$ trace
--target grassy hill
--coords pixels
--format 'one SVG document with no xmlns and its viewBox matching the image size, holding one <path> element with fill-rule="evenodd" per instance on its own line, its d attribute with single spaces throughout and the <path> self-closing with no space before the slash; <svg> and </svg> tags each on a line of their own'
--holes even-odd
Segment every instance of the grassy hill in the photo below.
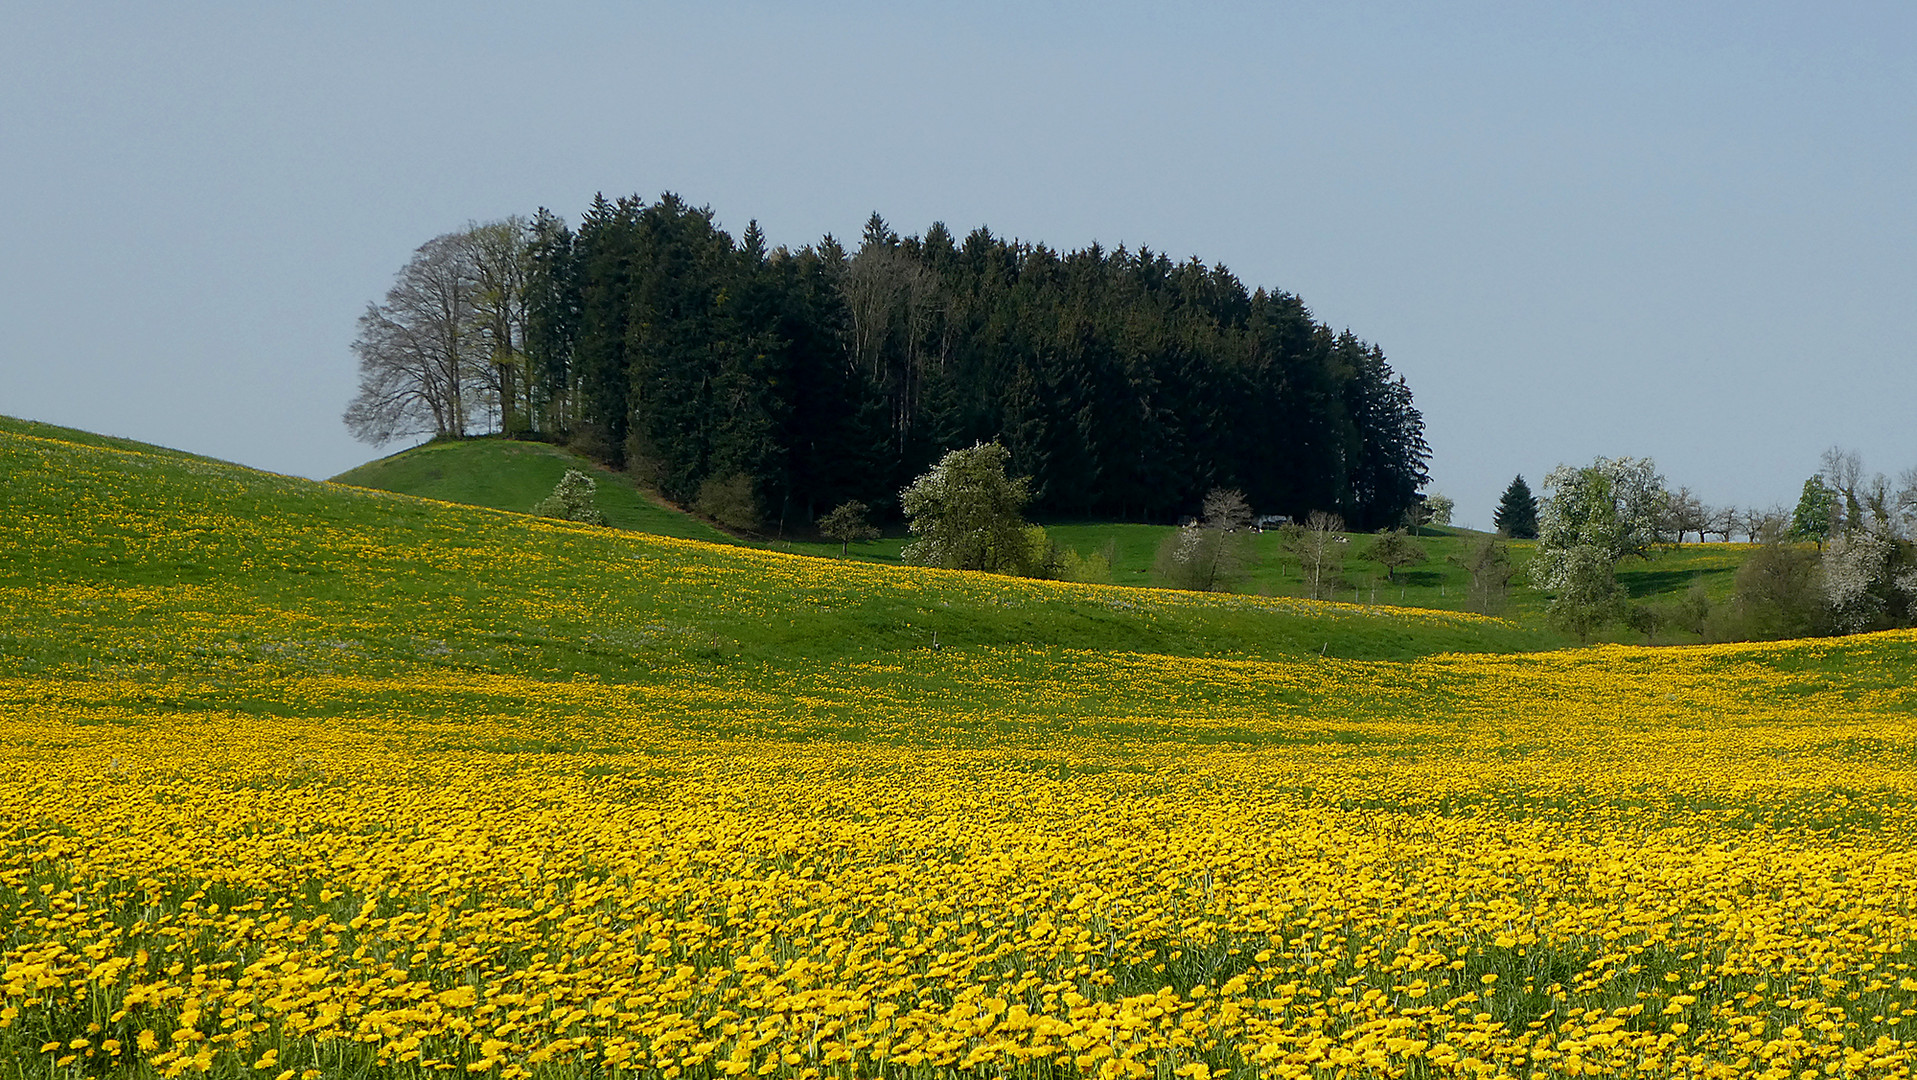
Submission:
<svg viewBox="0 0 1917 1080">
<path fill-rule="evenodd" d="M 1917 632 L 1759 645 L 1539 651 L 1548 641 L 1516 624 L 1459 613 L 1057 583 L 836 561 L 563 522 L 273 475 L 129 444 L 0 426 L 0 988 L 0 1057 L 18 1077 L 641 1077 L 660 1080 L 1101 1076 L 1199 1080 L 1346 1075 L 1748 1075 L 1783 1061 L 1792 1073 L 1895 1075 L 1917 1064 L 1917 944 L 1908 927 L 1917 846 Z"/>
<path fill-rule="evenodd" d="M 1450 527 L 1426 527 L 1416 538 L 1428 555 L 1426 562 L 1399 570 L 1389 581 L 1383 569 L 1362 557 L 1371 537 L 1366 534 L 1346 534 L 1346 555 L 1335 599 L 1356 603 L 1460 611 L 1472 610 L 1468 574 L 1457 562 L 1478 532 Z M 1657 602 L 1674 599 L 1698 584 L 1716 602 L 1732 596 L 1736 569 L 1752 546 L 1740 543 L 1694 543 L 1657 550 L 1648 560 L 1627 560 L 1618 567 L 1617 576 L 1633 599 Z M 1157 584 L 1153 568 L 1157 549 L 1174 530 L 1173 526 L 1119 523 L 1048 525 L 1047 534 L 1063 548 L 1108 559 L 1111 584 L 1142 586 Z M 1274 531 L 1252 537 L 1252 565 L 1232 586 L 1236 592 L 1268 596 L 1306 596 L 1307 588 L 1300 566 L 1284 551 L 1280 535 Z M 1530 541 L 1512 541 L 1509 546 L 1515 572 L 1506 606 L 1498 614 L 1522 620 L 1540 615 L 1549 599 L 1528 585 L 1524 572 L 1533 547 Z M 906 537 L 893 536 L 851 547 L 848 557 L 885 565 L 899 565 Z M 780 549 L 834 559 L 842 554 L 837 543 L 791 541 L 776 545 Z"/>
<path fill-rule="evenodd" d="M 635 487 L 629 479 L 548 444 L 481 439 L 452 443 L 432 443 L 371 462 L 334 478 L 338 482 L 463 504 L 524 512 L 550 492 L 567 467 L 589 468 L 599 480 L 599 502 L 611 526 L 662 535 L 746 545 L 824 558 L 841 558 L 838 543 L 797 539 L 766 541 L 737 539 Z M 1472 611 L 1468 575 L 1456 562 L 1476 533 L 1456 528 L 1426 528 L 1417 539 L 1430 556 L 1426 562 L 1398 571 L 1393 581 L 1362 556 L 1371 537 L 1347 533 L 1347 557 L 1335 599 L 1371 606 L 1386 605 L 1457 611 Z M 1627 560 L 1617 574 L 1633 599 L 1668 603 L 1698 584 L 1716 602 L 1730 597 L 1736 568 L 1750 547 L 1743 544 L 1691 544 L 1659 551 L 1649 560 Z M 1109 585 L 1157 586 L 1153 565 L 1158 547 L 1174 530 L 1172 526 L 1068 523 L 1048 526 L 1048 533 L 1060 547 L 1109 560 Z M 1253 563 L 1231 591 L 1261 596 L 1300 597 L 1308 593 L 1302 572 L 1273 531 L 1253 537 Z M 1507 603 L 1499 615 L 1534 622 L 1547 599 L 1529 586 L 1523 572 L 1532 546 L 1522 540 L 1510 546 L 1516 573 Z M 852 546 L 846 558 L 884 566 L 898 566 L 907 538 L 896 531 L 887 538 Z"/>
<path fill-rule="evenodd" d="M 731 537 L 694 516 L 668 506 L 635 486 L 627 476 L 599 467 L 576 454 L 550 444 L 489 438 L 424 444 L 359 466 L 331 479 L 335 483 L 377 489 L 443 501 L 527 513 L 551 492 L 569 467 L 588 471 L 597 480 L 597 504 L 612 527 L 661 535 L 723 543 L 733 542 Z"/>
<path fill-rule="evenodd" d="M 56 440 L 86 446 L 119 449 L 141 454 L 165 457 L 214 465 L 231 465 L 216 459 L 124 438 L 109 436 L 61 426 L 0 415 L 0 433 Z"/>
<path fill-rule="evenodd" d="M 296 608 L 311 637 L 343 642 L 335 657 L 376 669 L 455 656 L 462 665 L 488 656 L 512 670 L 641 679 L 661 665 L 690 660 L 718 666 L 911 652 L 938 640 L 946 648 L 1011 644 L 1052 649 L 1144 650 L 1175 655 L 1408 657 L 1442 651 L 1522 648 L 1538 639 L 1504 622 L 1453 616 L 1418 617 L 1346 606 L 1033 582 L 955 572 L 845 564 L 400 498 L 369 490 L 313 483 L 172 456 L 8 435 L 6 465 L 16 477 L 16 520 L 39 523 L 12 536 L 1 582 L 22 588 L 30 581 L 82 589 L 106 582 L 176 590 L 198 618 L 246 626 L 258 610 Z M 159 648 L 168 666 L 201 666 L 161 638 L 136 646 L 157 609 L 143 603 L 124 612 L 114 653 L 134 658 Z M 402 456 L 423 477 L 443 454 L 460 461 L 472 443 Z M 510 449 L 511 455 L 551 472 L 569 463 L 550 448 Z M 51 591 L 13 620 L 51 619 Z"/>
</svg>

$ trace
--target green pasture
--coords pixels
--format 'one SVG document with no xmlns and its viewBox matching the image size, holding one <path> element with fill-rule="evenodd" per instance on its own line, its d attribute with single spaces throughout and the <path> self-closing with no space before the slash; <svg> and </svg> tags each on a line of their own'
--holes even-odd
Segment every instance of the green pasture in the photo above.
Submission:
<svg viewBox="0 0 1917 1080">
<path fill-rule="evenodd" d="M 557 446 L 479 438 L 461 442 L 431 443 L 371 462 L 335 478 L 336 482 L 522 513 L 547 495 L 568 466 L 590 469 L 599 481 L 599 505 L 613 527 L 662 535 L 740 544 L 795 554 L 897 567 L 908 538 L 896 523 L 882 539 L 846 546 L 814 537 L 736 537 L 636 486 L 628 476 L 597 467 Z M 1481 610 L 1469 591 L 1469 576 L 1460 564 L 1470 543 L 1483 534 L 1451 527 L 1427 527 L 1416 538 L 1428 559 L 1390 574 L 1366 556 L 1374 538 L 1366 534 L 1345 534 L 1332 584 L 1320 597 L 1349 603 L 1461 611 Z M 1634 600 L 1669 605 L 1700 586 L 1714 603 L 1731 597 L 1736 570 L 1749 545 L 1712 543 L 1671 546 L 1620 564 L 1617 576 Z M 1174 533 L 1174 526 L 1114 523 L 1051 523 L 1046 532 L 1060 548 L 1105 559 L 1109 569 L 1103 584 L 1156 587 L 1162 584 L 1154 570 L 1158 549 Z M 1309 591 L 1303 570 L 1275 530 L 1249 537 L 1250 556 L 1244 569 L 1224 583 L 1226 591 L 1272 597 L 1306 597 Z M 1543 613 L 1547 598 L 1530 587 L 1524 571 L 1532 548 L 1528 541 L 1509 543 L 1513 572 L 1507 596 L 1490 613 L 1531 622 Z M 1686 635 L 1674 629 L 1659 639 L 1682 644 Z M 1642 639 L 1619 629 L 1611 635 L 1621 641 Z"/>
<path fill-rule="evenodd" d="M 545 443 L 488 438 L 450 442 L 432 442 L 373 461 L 332 478 L 335 483 L 395 492 L 443 501 L 525 513 L 550 494 L 569 467 L 588 471 L 597 481 L 597 504 L 612 527 L 653 534 L 721 543 L 735 542 L 731 537 L 699 518 L 672 507 L 636 486 L 628 476 L 602 468 L 565 449 Z"/>
<path fill-rule="evenodd" d="M 490 438 L 425 444 L 368 463 L 334 478 L 334 483 L 522 514 L 547 495 L 568 467 L 588 469 L 598 481 L 598 504 L 615 530 L 750 547 L 840 561 L 841 545 L 812 538 L 734 538 L 698 516 L 670 506 L 623 474 L 599 468 L 567 450 L 547 444 Z M 1340 547 L 1340 565 L 1326 598 L 1363 605 L 1459 611 L 1477 610 L 1464 569 L 1456 563 L 1476 534 L 1453 528 L 1427 528 L 1416 538 L 1429 557 L 1390 576 L 1365 556 L 1373 537 L 1350 533 Z M 1636 600 L 1670 604 L 1697 585 L 1717 601 L 1727 598 L 1746 545 L 1694 544 L 1660 550 L 1647 560 L 1630 560 L 1619 566 L 1619 578 Z M 1157 550 L 1174 531 L 1172 526 L 1104 523 L 1053 523 L 1045 528 L 1060 548 L 1109 560 L 1104 584 L 1135 587 L 1160 585 L 1153 568 Z M 1308 591 L 1301 568 L 1274 531 L 1248 537 L 1250 557 L 1243 571 L 1224 584 L 1229 591 L 1250 596 L 1305 597 Z M 1545 598 L 1528 586 L 1524 571 L 1531 545 L 1516 541 L 1510 545 L 1514 573 L 1506 599 L 1491 612 L 1530 626 L 1527 648 L 1564 643 L 1564 639 L 1540 627 Z M 121 450 L 174 461 L 233 467 L 195 456 L 45 424 L 0 418 L 0 432 L 55 439 L 73 444 Z M 853 563 L 896 568 L 907 539 L 896 525 L 881 540 L 851 545 L 843 558 Z M 1045 639 L 1082 641 L 1090 647 L 1117 647 L 1119 640 L 1062 629 L 1067 619 L 1041 628 Z M 996 632 L 955 617 L 943 636 L 989 641 Z M 177 565 L 182 575 L 206 581 L 220 576 L 216 563 L 181 559 Z M 722 637 L 746 643 L 764 629 L 747 622 Z M 1367 655 L 1375 646 L 1354 641 L 1348 655 Z M 1618 640 L 1643 640 L 1620 629 L 1611 635 Z M 1682 631 L 1670 631 L 1662 640 L 1683 643 Z M 911 621 L 907 611 L 892 612 L 901 623 Z M 160 572 L 146 566 L 143 577 Z"/>
<path fill-rule="evenodd" d="M 0 469 L 8 478 L 9 515 L 0 524 L 0 585 L 13 599 L 0 616 L 0 675 L 145 679 L 189 673 L 214 679 L 224 702 L 242 701 L 256 678 L 314 670 L 380 677 L 402 671 L 447 670 L 654 684 L 685 676 L 783 691 L 806 664 L 920 655 L 929 650 L 1013 647 L 1053 661 L 1067 653 L 1266 658 L 1289 656 L 1402 659 L 1442 652 L 1499 652 L 1543 647 L 1552 639 L 1510 623 L 1354 609 L 1321 609 L 1261 599 L 1038 582 L 987 575 L 831 562 L 776 552 L 655 537 L 630 529 L 588 527 L 269 474 L 202 460 L 0 432 Z M 562 467 L 568 462 L 544 447 L 523 456 Z"/>
<path fill-rule="evenodd" d="M 126 726 L 132 748 L 153 716 L 185 717 L 212 735 L 259 717 L 323 717 L 372 740 L 400 730 L 431 732 L 420 756 L 459 751 L 574 769 L 610 793 L 676 800 L 675 771 L 804 741 L 852 759 L 872 746 L 859 781 L 883 788 L 923 747 L 959 745 L 1000 770 L 1025 770 L 1058 787 L 1100 785 L 1122 799 L 1157 799 L 1177 784 L 1193 799 L 1230 803 L 1211 781 L 1260 749 L 1322 758 L 1326 770 L 1284 797 L 1362 832 L 1393 815 L 1434 814 L 1434 820 L 1582 821 L 1596 804 L 1575 784 L 1497 782 L 1441 796 L 1393 777 L 1475 738 L 1487 769 L 1521 756 L 1583 769 L 1590 739 L 1549 746 L 1554 728 L 1509 723 L 1502 694 L 1555 665 L 1643 666 L 1624 703 L 1568 677 L 1549 685 L 1566 705 L 1622 712 L 1620 747 L 1670 714 L 1706 733 L 1730 709 L 1854 703 L 1883 733 L 1837 732 L 1775 746 L 1780 771 L 1831 758 L 1874 768 L 1911 760 L 1909 641 L 1884 635 L 1755 651 L 1674 649 L 1526 656 L 1561 643 L 1532 619 L 1494 620 L 1400 607 L 1463 607 L 1463 572 L 1445 560 L 1471 539 L 1455 529 L 1422 536 L 1433 558 L 1388 583 L 1359 557 L 1369 537 L 1351 536 L 1343 586 L 1366 606 L 1296 604 L 1300 581 L 1271 534 L 1254 539 L 1258 559 L 1234 596 L 1051 582 L 896 566 L 896 536 L 836 558 L 836 546 L 788 544 L 789 552 L 650 534 L 706 527 L 602 472 L 601 505 L 620 528 L 573 526 L 524 513 L 576 459 L 552 447 L 481 441 L 412 450 L 347 474 L 360 485 L 313 482 L 55 428 L 0 421 L 0 465 L 8 511 L 0 526 L 0 676 L 10 713 L 35 723 L 33 752 L 64 753 L 75 723 Z M 1686 850 L 1779 830 L 1805 830 L 1814 856 L 1837 843 L 1901 841 L 1911 820 L 1906 788 L 1856 786 L 1791 801 L 1697 788 L 1635 790 L 1602 806 L 1620 828 L 1681 830 Z M 1568 991 L 1609 1011 L 1635 1005 L 1649 983 L 1691 979 L 1722 954 L 1646 949 L 1623 979 L 1598 978 L 1596 941 L 1513 949 L 1489 939 L 1455 955 L 1464 976 L 1529 988 L 1496 1000 L 1498 1022 L 1539 1027 Z M 1640 597 L 1727 587 L 1740 553 L 1733 545 L 1678 548 L 1623 572 Z M 1055 524 L 1053 538 L 1085 554 L 1113 553 L 1115 584 L 1144 586 L 1164 527 Z M 1120 970 L 1127 993 L 1170 982 L 1189 990 L 1239 953 L 1223 938 L 1189 970 Z M 332 783 L 294 750 L 268 781 L 229 777 L 233 797 Z M 49 862 L 5 885 L 9 910 L 23 910 L 71 886 Z M 1761 973 L 1726 972 L 1726 992 L 1753 992 Z M 1885 938 L 1881 962 L 1912 960 L 1907 941 Z M 302 917 L 324 905 L 315 875 L 304 907 L 274 903 Z M 1068 739 L 1098 750 L 1076 759 L 1045 748 Z M 345 921 L 370 897 L 351 895 L 327 913 Z M 1161 754 L 1163 774 L 1138 771 L 1141 748 Z M 691 737 L 676 748 L 648 744 L 660 731 Z M 392 494 L 386 484 L 415 487 L 438 502 Z M 1858 982 L 1828 985 L 1858 1001 Z M 1556 717 L 1541 695 L 1529 715 Z M 184 886 L 163 900 L 178 915 Z M 1354 951 L 1355 972 L 1377 958 Z"/>
</svg>

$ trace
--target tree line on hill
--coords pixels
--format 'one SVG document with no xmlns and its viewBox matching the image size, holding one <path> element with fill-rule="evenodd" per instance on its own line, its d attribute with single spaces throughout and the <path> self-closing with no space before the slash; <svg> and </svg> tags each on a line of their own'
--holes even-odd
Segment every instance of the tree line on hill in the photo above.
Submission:
<svg viewBox="0 0 1917 1080">
<path fill-rule="evenodd" d="M 1418 502 L 1429 452 L 1411 392 L 1376 346 L 1317 322 L 1296 295 L 1247 287 L 1226 269 L 1138 248 L 1056 250 L 975 230 L 961 240 L 937 222 L 919 236 L 901 237 L 874 213 L 855 251 L 829 236 L 799 249 L 770 248 L 755 221 L 735 242 L 706 211 L 668 194 L 656 201 L 596 198 L 575 229 L 547 210 L 434 238 L 416 250 L 383 301 L 369 305 L 354 343 L 361 385 L 344 418 L 353 435 L 376 444 L 407 436 L 459 437 L 484 431 L 567 442 L 733 527 L 803 527 L 851 499 L 891 516 L 906 486 L 950 450 L 988 441 L 1004 446 L 1012 473 L 1030 478 L 1030 507 L 1039 517 L 1163 521 L 1190 514 L 1211 489 L 1236 489 L 1261 510 L 1302 520 L 1319 510 L 1366 530 L 1397 524 Z"/>
</svg>

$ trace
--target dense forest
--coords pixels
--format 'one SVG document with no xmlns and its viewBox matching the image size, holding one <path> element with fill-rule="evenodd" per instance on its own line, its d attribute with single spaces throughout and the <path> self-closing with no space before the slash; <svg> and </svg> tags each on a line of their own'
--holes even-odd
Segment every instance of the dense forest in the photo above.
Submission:
<svg viewBox="0 0 1917 1080">
<path fill-rule="evenodd" d="M 1099 245 L 1064 253 L 975 230 L 960 241 L 941 224 L 902 238 L 873 214 L 855 252 L 829 237 L 797 250 L 770 248 L 755 221 L 735 242 L 709 212 L 667 194 L 655 202 L 597 197 L 575 230 L 547 210 L 428 241 L 360 324 L 361 391 L 345 418 L 355 434 L 374 443 L 409 434 L 457 437 L 476 429 L 563 440 L 645 477 L 678 502 L 719 506 L 781 526 L 802 526 L 848 498 L 895 508 L 900 490 L 947 449 L 995 439 L 1009 450 L 1012 470 L 1029 477 L 1039 517 L 1163 521 L 1194 512 L 1207 490 L 1237 487 L 1257 511 L 1300 518 L 1318 509 L 1365 530 L 1395 524 L 1417 500 L 1428 455 L 1420 414 L 1378 347 L 1318 323 L 1296 295 L 1246 287 L 1224 267 Z"/>
</svg>

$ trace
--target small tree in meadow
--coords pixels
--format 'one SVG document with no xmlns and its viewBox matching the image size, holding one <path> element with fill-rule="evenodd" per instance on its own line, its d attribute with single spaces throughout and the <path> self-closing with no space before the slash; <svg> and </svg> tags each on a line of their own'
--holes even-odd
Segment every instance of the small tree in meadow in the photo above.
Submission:
<svg viewBox="0 0 1917 1080">
<path fill-rule="evenodd" d="M 1180 529 L 1162 542 L 1153 566 L 1160 582 L 1170 587 L 1200 591 L 1227 591 L 1254 559 L 1250 528 L 1254 516 L 1241 492 L 1235 489 L 1215 489 L 1202 500 L 1203 519 L 1196 524 Z"/>
<path fill-rule="evenodd" d="M 1507 545 L 1494 536 L 1479 536 L 1469 541 L 1461 554 L 1449 556 L 1448 561 L 1464 569 L 1469 577 L 1467 593 L 1472 608 L 1486 614 L 1494 614 L 1501 610 L 1509 593 L 1509 585 L 1514 573 Z"/>
<path fill-rule="evenodd" d="M 1380 533 L 1374 538 L 1366 552 L 1366 558 L 1382 566 L 1386 571 L 1388 581 L 1395 583 L 1395 570 L 1425 562 L 1428 556 L 1424 548 L 1411 538 L 1400 528 Z"/>
<path fill-rule="evenodd" d="M 1283 545 L 1298 559 L 1310 598 L 1319 599 L 1327 596 L 1337 580 L 1341 569 L 1346 538 L 1342 533 L 1344 525 L 1341 517 L 1322 511 L 1312 511 L 1303 525 L 1289 524 L 1283 528 Z"/>
<path fill-rule="evenodd" d="M 1820 552 L 1831 535 L 1835 517 L 1838 493 L 1827 485 L 1821 475 L 1813 475 L 1804 482 L 1799 501 L 1791 516 L 1791 534 L 1794 539 L 1815 541 Z"/>
<path fill-rule="evenodd" d="M 1500 534 L 1513 539 L 1535 539 L 1538 534 L 1538 502 L 1520 473 L 1507 487 L 1493 516 L 1494 525 Z"/>
<path fill-rule="evenodd" d="M 1008 451 L 998 443 L 980 443 L 973 447 L 951 450 L 901 493 L 901 505 L 914 539 L 901 553 L 905 563 L 1015 574 L 1026 573 L 1032 550 L 1021 511 L 1030 498 L 1030 478 L 1007 476 Z"/>
<path fill-rule="evenodd" d="M 568 469 L 550 495 L 535 506 L 533 512 L 536 516 L 548 517 L 601 526 L 606 523 L 603 515 L 596 507 L 596 482 L 590 475 L 578 469 Z"/>
<path fill-rule="evenodd" d="M 869 522 L 867 504 L 856 500 L 851 500 L 841 504 L 820 519 L 818 525 L 820 533 L 829 539 L 839 540 L 842 545 L 842 559 L 847 554 L 850 542 L 863 542 L 877 539 L 880 535 L 880 530 Z"/>
</svg>

